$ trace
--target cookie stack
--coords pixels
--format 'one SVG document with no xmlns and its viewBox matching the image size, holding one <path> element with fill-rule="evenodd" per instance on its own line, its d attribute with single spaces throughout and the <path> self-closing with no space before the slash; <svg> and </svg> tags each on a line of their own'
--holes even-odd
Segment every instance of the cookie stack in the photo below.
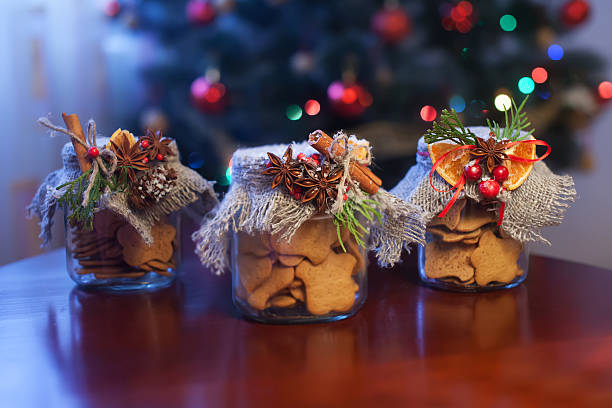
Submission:
<svg viewBox="0 0 612 408">
<path fill-rule="evenodd" d="M 424 279 L 429 280 L 440 281 L 470 288 L 505 285 L 523 275 L 523 271 L 517 263 L 522 252 L 523 245 L 518 241 L 509 237 L 501 236 L 496 224 L 497 220 L 494 212 L 487 211 L 486 207 L 468 199 L 462 199 L 457 201 L 443 218 L 435 217 L 427 226 L 427 243 L 424 249 L 425 256 Z"/>
<path fill-rule="evenodd" d="M 165 276 L 172 276 L 175 268 L 176 230 L 172 225 L 165 223 L 154 225 L 151 230 L 154 241 L 151 246 L 146 245 L 141 237 L 132 226 L 123 221 L 118 215 L 108 210 L 103 210 L 95 214 L 93 221 L 93 229 L 89 231 L 78 228 L 71 228 L 69 232 L 70 238 L 69 252 L 78 265 L 74 270 L 79 276 L 92 275 L 98 279 L 129 278 L 139 278 L 150 272 Z"/>
<path fill-rule="evenodd" d="M 259 311 L 267 311 L 271 313 L 281 313 L 283 309 L 294 309 L 286 312 L 297 316 L 306 314 L 321 316 L 336 312 L 345 312 L 352 309 L 364 282 L 366 263 L 363 251 L 345 228 L 341 230 L 342 245 L 331 217 L 316 217 L 303 223 L 289 243 L 276 235 L 264 234 L 250 235 L 244 231 L 235 234 L 233 250 L 236 279 L 234 286 L 237 299 L 246 307 Z"/>
</svg>

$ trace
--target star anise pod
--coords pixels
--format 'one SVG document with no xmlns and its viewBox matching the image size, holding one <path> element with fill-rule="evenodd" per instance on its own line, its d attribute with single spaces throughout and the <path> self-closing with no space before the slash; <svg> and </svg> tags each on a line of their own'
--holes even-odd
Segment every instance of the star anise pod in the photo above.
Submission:
<svg viewBox="0 0 612 408">
<path fill-rule="evenodd" d="M 505 152 L 507 143 L 499 142 L 492 137 L 486 140 L 476 137 L 477 147 L 470 151 L 471 157 L 483 160 L 485 160 L 490 174 L 496 166 L 501 165 L 509 158 Z"/>
<path fill-rule="evenodd" d="M 147 128 L 145 135 L 139 138 L 139 143 L 147 153 L 150 161 L 156 159 L 158 154 L 160 154 L 164 157 L 171 155 L 173 155 L 173 152 L 169 146 L 172 140 L 168 138 L 164 138 L 160 129 L 155 132 Z M 143 146 L 143 142 L 145 142 L 146 147 Z"/>
<path fill-rule="evenodd" d="M 147 164 L 142 161 L 147 157 L 147 152 L 141 150 L 138 142 L 131 145 L 127 137 L 123 136 L 118 143 L 112 140 L 111 141 L 111 149 L 115 154 L 117 158 L 117 167 L 123 167 L 127 173 L 129 181 L 133 183 L 135 178 L 135 171 L 147 170 L 148 168 Z"/>
<path fill-rule="evenodd" d="M 307 189 L 302 196 L 302 202 L 316 201 L 317 208 L 319 212 L 323 211 L 326 204 L 332 199 L 336 199 L 338 185 L 343 174 L 342 168 L 338 167 L 330 171 L 328 165 L 324 164 L 320 171 L 316 172 L 309 168 L 305 168 L 306 176 L 295 181 L 296 185 L 303 187 Z"/>
<path fill-rule="evenodd" d="M 290 145 L 285 152 L 282 159 L 270 152 L 267 153 L 270 161 L 269 167 L 262 171 L 262 174 L 267 175 L 274 175 L 272 183 L 272 189 L 276 188 L 279 184 L 283 183 L 289 192 L 293 194 L 293 184 L 294 180 L 301 176 L 302 172 L 300 165 L 292 159 L 292 149 Z"/>
</svg>

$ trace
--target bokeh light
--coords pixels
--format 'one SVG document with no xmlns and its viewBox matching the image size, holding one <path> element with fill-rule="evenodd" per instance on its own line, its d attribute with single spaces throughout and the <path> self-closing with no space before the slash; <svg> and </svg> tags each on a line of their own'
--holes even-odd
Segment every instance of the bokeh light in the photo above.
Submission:
<svg viewBox="0 0 612 408">
<path fill-rule="evenodd" d="M 518 82 L 518 88 L 521 93 L 525 94 L 529 94 L 533 92 L 535 88 L 535 84 L 533 80 L 529 77 L 522 77 Z"/>
<path fill-rule="evenodd" d="M 560 45 L 556 44 L 553 44 L 549 46 L 548 51 L 548 55 L 551 60 L 561 60 L 564 54 L 564 50 L 563 49 Z"/>
<path fill-rule="evenodd" d="M 429 105 L 424 105 L 426 106 L 423 106 L 420 112 L 420 115 L 423 120 L 429 122 L 435 120 L 437 116 L 437 112 L 435 108 L 433 106 Z"/>
<path fill-rule="evenodd" d="M 551 95 L 550 91 L 546 90 L 537 90 L 536 93 L 539 98 L 545 100 L 549 99 Z"/>
<path fill-rule="evenodd" d="M 504 112 L 511 108 L 511 99 L 509 95 L 505 94 L 501 94 L 497 95 L 494 100 L 494 104 L 497 110 Z"/>
<path fill-rule="evenodd" d="M 329 86 L 327 91 L 328 95 L 328 96 L 332 101 L 336 101 L 342 98 L 344 87 L 341 81 L 333 81 Z"/>
<path fill-rule="evenodd" d="M 302 110 L 298 105 L 292 104 L 287 107 L 286 111 L 286 115 L 288 119 L 293 120 L 299 120 L 302 116 Z"/>
<path fill-rule="evenodd" d="M 320 106 L 319 102 L 313 99 L 309 99 L 305 104 L 304 107 L 304 111 L 305 111 L 307 115 L 312 116 L 317 115 L 320 111 Z"/>
<path fill-rule="evenodd" d="M 230 182 L 231 184 L 232 168 L 233 167 L 228 167 L 226 171 L 226 177 L 228 185 Z"/>
<path fill-rule="evenodd" d="M 546 81 L 548 79 L 548 75 L 547 70 L 541 67 L 537 67 L 532 70 L 532 72 L 531 76 L 535 83 L 536 83 L 540 84 L 546 82 Z"/>
<path fill-rule="evenodd" d="M 346 104 L 350 104 L 354 103 L 357 99 L 358 95 L 357 96 L 357 91 L 352 87 L 348 87 L 343 90 L 341 98 L 342 102 Z"/>
<path fill-rule="evenodd" d="M 190 168 L 195 169 L 199 169 L 203 167 L 204 163 L 204 159 L 200 153 L 198 152 L 190 152 L 188 156 L 188 164 Z"/>
<path fill-rule="evenodd" d="M 110 17 L 114 17 L 118 15 L 121 9 L 121 5 L 119 1 L 115 0 L 108 0 L 104 6 L 104 11 L 106 15 Z"/>
<path fill-rule="evenodd" d="M 612 82 L 608 81 L 604 81 L 599 84 L 598 89 L 599 96 L 604 99 L 611 99 L 612 97 Z"/>
<path fill-rule="evenodd" d="M 505 31 L 510 32 L 515 30 L 517 25 L 517 21 L 515 17 L 509 14 L 506 14 L 500 18 L 499 22 L 501 29 Z"/>
<path fill-rule="evenodd" d="M 462 112 L 464 111 L 466 106 L 466 102 L 464 98 L 459 95 L 455 95 L 450 98 L 449 103 L 449 107 L 457 112 Z"/>
<path fill-rule="evenodd" d="M 471 3 L 467 1 L 460 1 L 455 8 L 458 12 L 459 13 L 465 17 L 467 17 L 471 15 L 473 11 L 473 7 Z"/>
<path fill-rule="evenodd" d="M 206 93 L 205 97 L 206 101 L 212 104 L 216 103 L 217 102 L 225 95 L 226 91 L 226 89 L 224 85 L 220 83 L 216 83 L 211 85 Z"/>
</svg>

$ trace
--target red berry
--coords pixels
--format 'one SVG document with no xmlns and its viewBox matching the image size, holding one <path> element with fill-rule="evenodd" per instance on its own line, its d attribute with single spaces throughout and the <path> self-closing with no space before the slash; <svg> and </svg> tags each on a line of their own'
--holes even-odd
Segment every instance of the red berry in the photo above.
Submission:
<svg viewBox="0 0 612 408">
<path fill-rule="evenodd" d="M 270 161 L 267 162 L 265 167 L 268 168 L 270 168 L 272 166 L 272 162 Z"/>
<path fill-rule="evenodd" d="M 494 138 L 495 136 L 495 134 L 492 130 L 489 134 L 490 137 Z"/>
<path fill-rule="evenodd" d="M 347 194 L 343 194 L 343 201 L 346 201 L 348 198 Z"/>
<path fill-rule="evenodd" d="M 500 190 L 500 186 L 498 182 L 494 180 L 490 179 L 489 180 L 485 180 L 479 183 L 478 187 L 480 192 L 484 198 L 488 199 L 492 199 L 496 197 Z"/>
<path fill-rule="evenodd" d="M 304 153 L 300 153 L 297 155 L 297 159 L 299 160 L 303 160 L 305 158 L 305 154 Z"/>
<path fill-rule="evenodd" d="M 492 174 L 494 178 L 497 182 L 502 183 L 508 178 L 509 174 L 507 167 L 500 165 L 498 166 L 497 166 L 493 169 Z"/>
<path fill-rule="evenodd" d="M 141 141 L 141 147 L 144 149 L 148 148 L 149 144 L 149 141 L 148 140 L 145 140 Z"/>
<path fill-rule="evenodd" d="M 95 158 L 99 156 L 99 151 L 97 147 L 93 146 L 88 149 L 88 154 L 91 158 Z"/>
<path fill-rule="evenodd" d="M 301 200 L 302 194 L 300 191 L 294 191 L 293 194 L 294 199 L 299 200 Z"/>
<path fill-rule="evenodd" d="M 145 164 L 147 164 L 149 161 L 150 160 L 146 157 L 142 159 L 142 162 Z"/>
<path fill-rule="evenodd" d="M 317 153 L 315 153 L 311 155 L 312 158 L 318 162 L 320 162 L 322 158 L 321 154 Z"/>
<path fill-rule="evenodd" d="M 465 175 L 467 179 L 472 181 L 476 181 L 480 179 L 482 175 L 482 169 L 479 164 L 475 164 L 470 166 L 466 166 L 464 170 Z"/>
<path fill-rule="evenodd" d="M 350 191 L 351 186 L 347 184 L 346 187 L 346 189 L 345 189 L 347 192 Z"/>
<path fill-rule="evenodd" d="M 164 160 L 164 156 L 160 153 L 158 154 L 157 154 L 156 158 L 158 161 L 162 161 Z"/>
</svg>

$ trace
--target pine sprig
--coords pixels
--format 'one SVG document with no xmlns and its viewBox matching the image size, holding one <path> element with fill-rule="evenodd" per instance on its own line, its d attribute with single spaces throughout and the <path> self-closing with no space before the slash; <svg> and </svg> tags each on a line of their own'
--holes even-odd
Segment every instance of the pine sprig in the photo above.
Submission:
<svg viewBox="0 0 612 408">
<path fill-rule="evenodd" d="M 120 175 L 114 175 L 108 180 L 99 171 L 92 182 L 92 187 L 89 193 L 89 199 L 87 205 L 83 207 L 83 195 L 87 188 L 92 169 L 90 169 L 82 174 L 76 179 L 68 182 L 56 187 L 57 190 L 66 190 L 57 202 L 69 212 L 68 219 L 71 225 L 77 225 L 84 229 L 89 230 L 93 229 L 93 217 L 95 209 L 107 188 L 112 192 L 122 192 L 126 190 L 128 186 L 127 167 L 121 166 L 116 170 Z"/>
<path fill-rule="evenodd" d="M 358 219 L 359 213 L 367 220 L 373 222 L 375 218 L 382 225 L 382 214 L 374 207 L 379 204 L 376 201 L 368 199 L 357 201 L 349 197 L 345 202 L 341 211 L 337 214 L 335 214 L 334 223 L 336 225 L 338 240 L 344 252 L 347 252 L 341 236 L 341 228 L 346 227 L 355 239 L 358 245 L 366 248 L 366 243 L 363 236 L 368 233 L 369 229 L 363 226 Z"/>
<path fill-rule="evenodd" d="M 531 123 L 528 119 L 526 113 L 522 111 L 529 96 L 526 96 L 518 107 L 513 99 L 511 99 L 511 105 L 509 109 L 504 112 L 505 116 L 505 126 L 502 130 L 498 123 L 487 119 L 488 126 L 491 132 L 493 132 L 497 140 L 506 140 L 515 141 L 527 139 L 536 130 L 531 127 Z M 527 135 L 521 136 L 521 131 L 527 131 Z"/>
<path fill-rule="evenodd" d="M 431 129 L 428 129 L 424 138 L 425 142 L 429 144 L 441 141 L 451 141 L 459 145 L 474 144 L 476 143 L 476 136 L 469 129 L 465 128 L 454 109 L 449 112 L 446 108 L 441 113 L 439 122 L 434 121 Z"/>
</svg>

